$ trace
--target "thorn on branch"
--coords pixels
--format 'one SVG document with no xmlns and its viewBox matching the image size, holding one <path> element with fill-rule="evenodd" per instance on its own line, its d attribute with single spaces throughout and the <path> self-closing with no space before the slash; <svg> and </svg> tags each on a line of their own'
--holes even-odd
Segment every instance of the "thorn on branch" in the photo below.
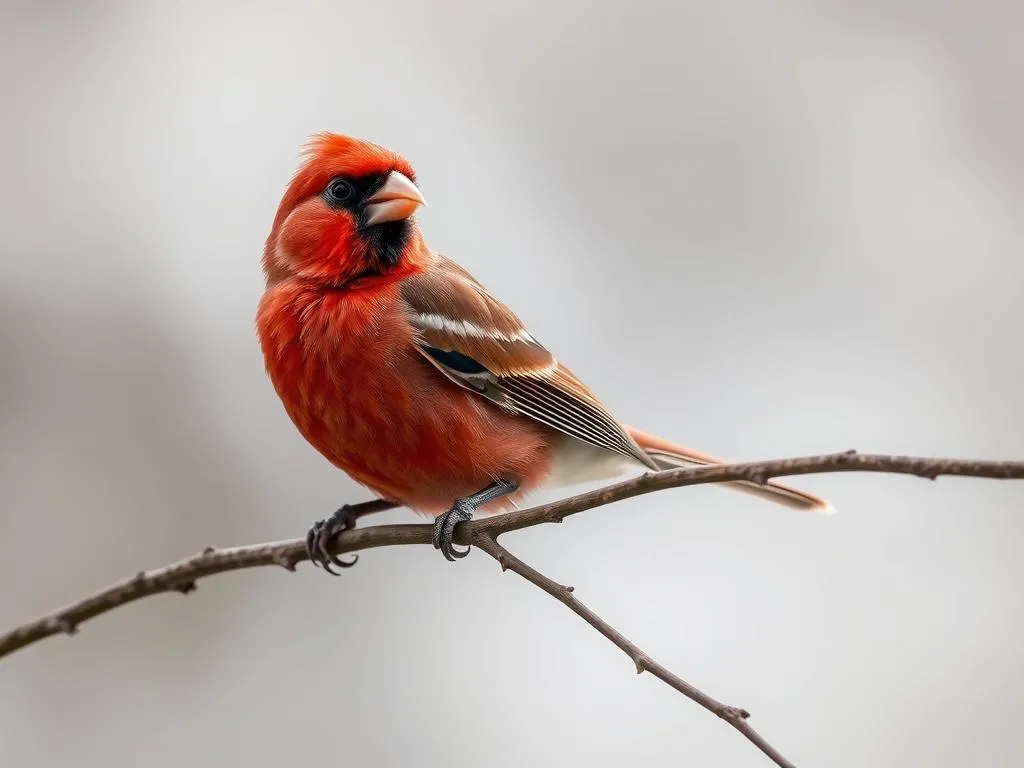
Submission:
<svg viewBox="0 0 1024 768">
<path fill-rule="evenodd" d="M 175 587 L 176 591 L 180 592 L 181 594 L 186 595 L 196 590 L 197 586 L 195 581 L 189 581 Z"/>
<path fill-rule="evenodd" d="M 634 661 L 638 675 L 648 670 L 648 665 L 650 658 L 642 654 L 635 657 Z"/>
<path fill-rule="evenodd" d="M 65 617 L 59 616 L 54 616 L 48 623 L 48 629 L 57 631 L 69 635 L 73 635 L 77 633 L 77 625 L 75 624 Z"/>
<path fill-rule="evenodd" d="M 201 555 L 206 556 L 213 554 L 217 551 L 215 547 L 211 546 L 207 546 L 202 550 Z"/>
<path fill-rule="evenodd" d="M 751 718 L 750 712 L 742 708 L 727 706 L 715 713 L 722 719 L 732 722 L 737 722 Z"/>
<path fill-rule="evenodd" d="M 281 567 L 288 571 L 295 572 L 296 570 L 296 561 L 283 553 L 279 553 L 274 556 L 274 562 Z"/>
</svg>

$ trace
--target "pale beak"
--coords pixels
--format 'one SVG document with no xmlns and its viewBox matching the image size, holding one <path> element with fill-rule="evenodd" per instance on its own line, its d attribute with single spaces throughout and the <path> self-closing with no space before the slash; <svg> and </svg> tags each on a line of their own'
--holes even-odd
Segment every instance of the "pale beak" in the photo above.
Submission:
<svg viewBox="0 0 1024 768">
<path fill-rule="evenodd" d="M 425 200 L 413 182 L 405 175 L 397 171 L 391 171 L 387 177 L 383 186 L 365 201 L 363 221 L 364 226 L 408 219 L 421 205 L 425 205 Z"/>
</svg>

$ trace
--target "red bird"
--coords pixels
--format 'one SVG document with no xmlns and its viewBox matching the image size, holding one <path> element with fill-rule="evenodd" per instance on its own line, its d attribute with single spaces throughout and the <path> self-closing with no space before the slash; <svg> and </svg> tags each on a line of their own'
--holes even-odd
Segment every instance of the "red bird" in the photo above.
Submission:
<svg viewBox="0 0 1024 768">
<path fill-rule="evenodd" d="M 269 376 L 291 419 L 306 439 L 331 462 L 379 496 L 381 500 L 344 508 L 312 527 L 306 540 L 313 560 L 327 567 L 352 565 L 329 554 L 325 545 L 335 533 L 353 526 L 356 516 L 400 504 L 434 517 L 434 544 L 449 561 L 467 554 L 452 545 L 454 527 L 478 511 L 502 511 L 543 483 L 562 485 L 614 477 L 631 468 L 655 470 L 682 465 L 720 463 L 713 458 L 620 424 L 594 394 L 529 332 L 514 313 L 455 262 L 429 248 L 412 216 L 423 201 L 412 166 L 397 153 L 361 140 L 324 133 L 311 141 L 304 161 L 283 196 L 262 256 L 267 288 L 258 307 L 257 327 Z M 795 508 L 826 511 L 829 505 L 816 496 L 778 484 L 735 483 L 736 487 Z"/>
</svg>

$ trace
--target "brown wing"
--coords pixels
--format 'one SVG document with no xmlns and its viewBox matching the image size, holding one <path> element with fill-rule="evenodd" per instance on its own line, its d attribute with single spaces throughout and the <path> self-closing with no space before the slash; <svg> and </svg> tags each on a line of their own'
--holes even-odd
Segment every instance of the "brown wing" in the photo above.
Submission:
<svg viewBox="0 0 1024 768">
<path fill-rule="evenodd" d="M 403 281 L 401 289 L 413 325 L 419 332 L 419 351 L 450 380 L 487 398 L 506 409 L 592 445 L 630 457 L 655 470 L 657 466 L 628 433 L 576 376 L 561 364 L 525 328 L 517 316 L 456 263 L 438 255 L 428 271 Z"/>
</svg>

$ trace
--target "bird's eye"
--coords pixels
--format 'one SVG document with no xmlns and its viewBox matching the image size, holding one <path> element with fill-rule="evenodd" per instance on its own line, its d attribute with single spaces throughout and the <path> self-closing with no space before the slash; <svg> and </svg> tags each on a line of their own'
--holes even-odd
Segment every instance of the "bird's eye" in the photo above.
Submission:
<svg viewBox="0 0 1024 768">
<path fill-rule="evenodd" d="M 328 185 L 326 189 L 326 194 L 329 200 L 336 204 L 345 204 L 351 201 L 355 193 L 355 189 L 351 183 L 345 179 L 341 178 L 334 178 Z"/>
</svg>

